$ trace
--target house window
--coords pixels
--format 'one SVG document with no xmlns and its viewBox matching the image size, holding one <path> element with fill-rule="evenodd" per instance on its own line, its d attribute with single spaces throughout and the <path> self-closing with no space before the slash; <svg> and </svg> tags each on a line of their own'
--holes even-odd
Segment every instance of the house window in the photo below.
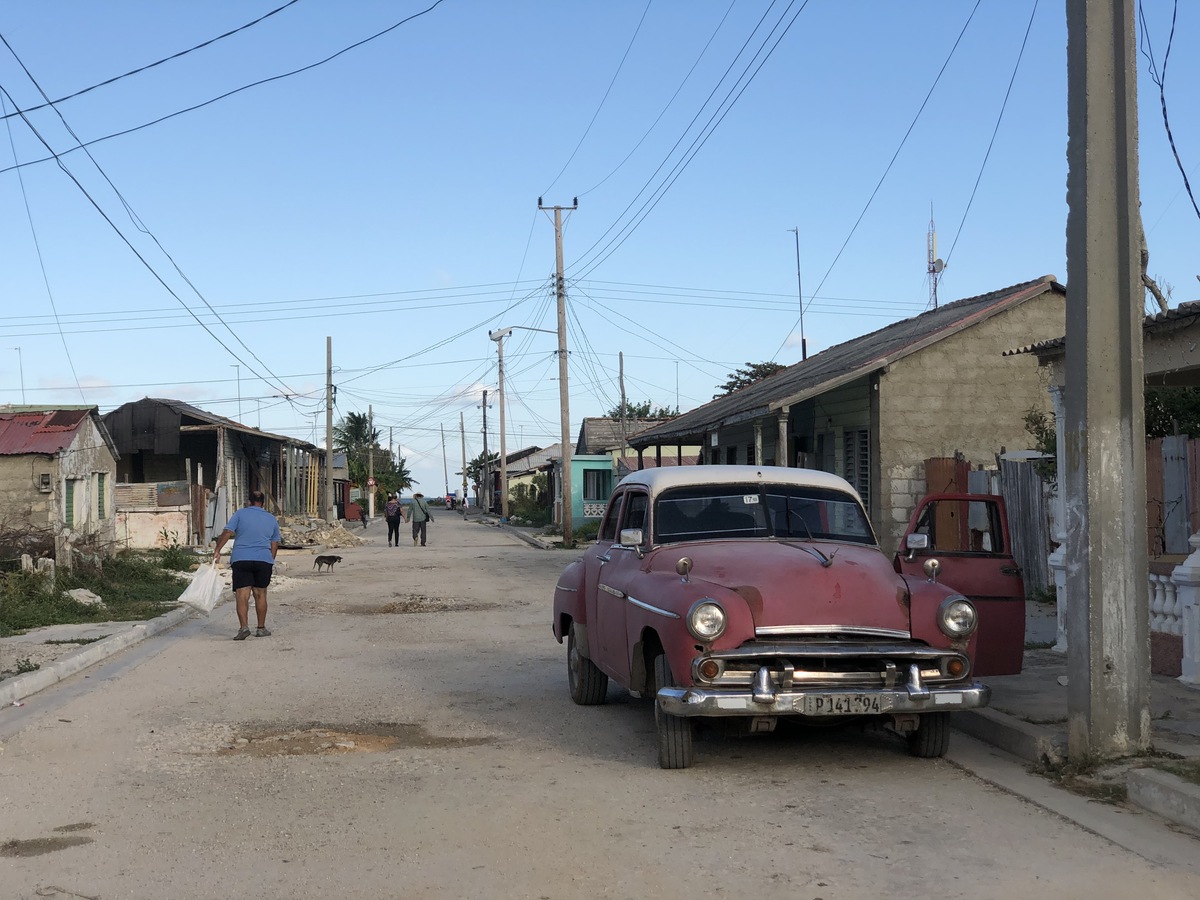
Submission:
<svg viewBox="0 0 1200 900">
<path fill-rule="evenodd" d="M 752 443 L 747 445 L 746 452 L 746 463 L 749 465 L 754 465 L 756 461 L 755 456 L 755 447 Z"/>
<path fill-rule="evenodd" d="M 736 445 L 727 447 L 726 452 L 726 464 L 733 465 L 737 463 L 737 448 Z"/>
<path fill-rule="evenodd" d="M 870 482 L 869 436 L 868 429 L 846 429 L 844 433 L 844 464 L 843 475 L 856 489 L 867 509 L 871 509 Z"/>
<path fill-rule="evenodd" d="M 106 518 L 105 496 L 106 478 L 107 473 L 99 472 L 94 474 L 94 488 L 95 500 L 94 504 L 96 519 L 100 522 Z"/>
<path fill-rule="evenodd" d="M 80 520 L 79 512 L 77 505 L 83 493 L 83 479 L 67 479 L 65 484 L 63 518 L 65 526 L 73 529 Z"/>
<path fill-rule="evenodd" d="M 583 496 L 584 501 L 605 501 L 611 492 L 611 471 L 596 469 L 589 469 L 584 471 Z"/>
</svg>

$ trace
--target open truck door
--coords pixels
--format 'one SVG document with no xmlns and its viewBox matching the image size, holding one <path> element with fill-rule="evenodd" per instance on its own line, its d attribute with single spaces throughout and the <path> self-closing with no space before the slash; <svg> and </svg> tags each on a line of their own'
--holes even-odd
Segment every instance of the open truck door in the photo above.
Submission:
<svg viewBox="0 0 1200 900">
<path fill-rule="evenodd" d="M 930 494 L 920 501 L 910 520 L 895 560 L 897 572 L 916 578 L 925 578 L 924 563 L 931 558 L 939 562 L 937 580 L 967 596 L 975 605 L 979 615 L 974 674 L 981 677 L 1018 674 L 1022 667 L 1025 638 L 1025 592 L 1020 570 L 1013 557 L 1003 499 L 998 495 Z"/>
</svg>

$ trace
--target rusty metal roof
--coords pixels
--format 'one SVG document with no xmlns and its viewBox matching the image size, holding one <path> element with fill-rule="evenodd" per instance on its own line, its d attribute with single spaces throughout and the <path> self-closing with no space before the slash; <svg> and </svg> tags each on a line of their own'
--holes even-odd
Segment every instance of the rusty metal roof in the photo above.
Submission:
<svg viewBox="0 0 1200 900">
<path fill-rule="evenodd" d="M 84 420 L 96 412 L 96 407 L 75 407 L 64 409 L 33 409 L 22 407 L 0 409 L 0 455 L 10 456 L 31 454 L 54 455 L 68 448 L 74 440 Z"/>
<path fill-rule="evenodd" d="M 668 421 L 629 436 L 628 443 L 635 448 L 657 444 L 694 443 L 708 430 L 759 418 L 862 377 L 1016 305 L 1052 290 L 1065 298 L 1065 290 L 1051 274 L 1046 276 L 982 295 L 949 303 L 832 347 L 731 394 L 724 395 Z"/>
</svg>

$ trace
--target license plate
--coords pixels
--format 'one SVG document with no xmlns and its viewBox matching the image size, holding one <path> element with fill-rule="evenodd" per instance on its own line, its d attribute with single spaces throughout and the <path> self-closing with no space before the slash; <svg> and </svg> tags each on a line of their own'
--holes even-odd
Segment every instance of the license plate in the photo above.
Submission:
<svg viewBox="0 0 1200 900">
<path fill-rule="evenodd" d="M 892 707 L 892 697 L 873 694 L 854 694 L 840 693 L 803 696 L 798 712 L 811 716 L 857 715 L 867 714 L 878 714 L 890 711 Z"/>
</svg>

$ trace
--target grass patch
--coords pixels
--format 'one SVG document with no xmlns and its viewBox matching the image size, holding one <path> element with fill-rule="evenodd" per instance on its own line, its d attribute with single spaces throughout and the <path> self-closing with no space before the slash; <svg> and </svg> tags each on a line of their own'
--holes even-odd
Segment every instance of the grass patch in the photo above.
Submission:
<svg viewBox="0 0 1200 900">
<path fill-rule="evenodd" d="M 109 635 L 102 635 L 97 637 L 70 639 L 66 639 L 48 640 L 42 642 L 46 645 L 85 645 L 99 641 L 107 637 Z"/>
<path fill-rule="evenodd" d="M 1038 650 L 1051 648 L 1055 645 L 1055 641 L 1032 641 L 1024 643 L 1024 650 Z"/>
<path fill-rule="evenodd" d="M 1200 760 L 1186 760 L 1156 761 L 1153 766 L 1174 775 L 1192 784 L 1200 786 Z"/>
<path fill-rule="evenodd" d="M 146 555 L 125 552 L 105 560 L 101 569 L 93 571 L 60 572 L 56 584 L 40 572 L 17 572 L 0 575 L 0 638 L 48 625 L 114 621 L 127 621 L 153 618 L 171 609 L 185 586 L 176 573 L 161 566 L 158 553 Z M 104 605 L 90 605 L 78 602 L 64 592 L 77 588 L 86 588 L 102 598 Z"/>
</svg>

